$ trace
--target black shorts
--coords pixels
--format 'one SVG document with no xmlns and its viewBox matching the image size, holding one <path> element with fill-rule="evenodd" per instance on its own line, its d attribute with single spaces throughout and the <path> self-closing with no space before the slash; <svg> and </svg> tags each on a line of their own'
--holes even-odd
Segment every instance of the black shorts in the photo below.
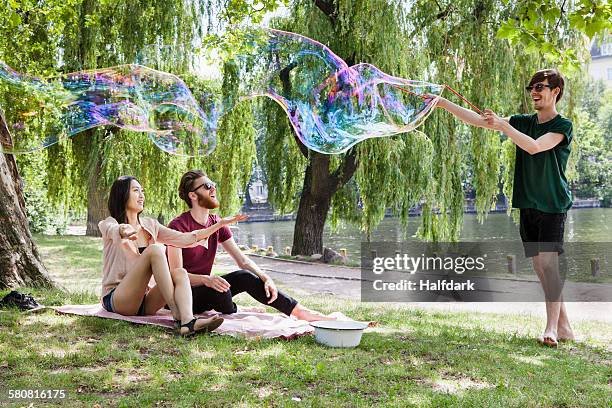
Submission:
<svg viewBox="0 0 612 408">
<path fill-rule="evenodd" d="M 116 288 L 113 288 L 112 290 L 103 297 L 102 302 L 103 308 L 109 312 L 116 313 L 113 309 L 113 304 L 112 300 L 113 294 Z M 146 295 L 145 295 L 138 310 L 136 314 L 138 316 L 144 316 L 145 314 L 145 303 Z"/>
<path fill-rule="evenodd" d="M 520 209 L 520 234 L 523 244 L 526 257 L 532 257 L 542 252 L 556 252 L 559 254 L 563 254 L 563 242 L 566 213 L 546 213 L 536 209 L 527 208 L 529 209 Z"/>
</svg>

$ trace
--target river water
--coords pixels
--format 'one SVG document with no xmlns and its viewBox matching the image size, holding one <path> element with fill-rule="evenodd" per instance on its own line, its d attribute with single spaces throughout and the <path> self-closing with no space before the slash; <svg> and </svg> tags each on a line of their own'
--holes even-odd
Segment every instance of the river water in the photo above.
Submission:
<svg viewBox="0 0 612 408">
<path fill-rule="evenodd" d="M 460 240 L 464 242 L 499 242 L 499 256 L 505 260 L 506 247 L 520 248 L 519 226 L 506 213 L 490 213 L 482 225 L 474 214 L 465 214 Z M 601 242 L 612 243 L 612 209 L 608 208 L 571 209 L 568 213 L 565 230 L 565 239 L 566 243 Z M 294 221 L 277 221 L 275 222 L 264 222 L 242 223 L 236 228 L 232 228 L 237 243 L 249 246 L 256 245 L 262 249 L 272 245 L 277 253 L 281 254 L 285 253 L 285 248 L 292 245 Z M 361 252 L 361 242 L 366 239 L 356 226 L 346 225 L 333 232 L 327 226 L 324 233 L 324 246 L 338 250 L 342 248 L 346 249 L 351 263 L 358 263 Z M 417 241 L 415 234 L 421 222 L 421 217 L 410 217 L 406 236 L 398 218 L 385 218 L 372 234 L 372 242 L 396 242 Z M 584 265 L 569 273 L 572 277 L 582 281 L 610 282 L 612 277 L 606 272 L 599 279 L 593 280 L 588 263 L 593 257 L 602 258 L 601 251 L 597 252 L 581 244 L 577 244 L 572 249 L 576 255 L 576 247 Z M 519 274 L 533 274 L 530 261 L 522 256 L 522 251 L 518 251 L 517 267 Z M 602 260 L 602 272 L 611 266 L 605 256 Z"/>
<path fill-rule="evenodd" d="M 565 230 L 565 242 L 612 242 L 612 208 L 589 208 L 583 209 L 569 210 Z M 292 245 L 293 239 L 294 221 L 278 221 L 274 222 L 264 222 L 242 223 L 233 231 L 237 242 L 244 245 L 264 247 L 273 246 L 276 252 L 281 253 L 285 247 Z M 513 223 L 512 218 L 503 213 L 491 213 L 482 224 L 478 222 L 475 214 L 465 214 L 460 240 L 465 242 L 496 241 L 520 241 L 518 224 Z M 408 223 L 407 236 L 405 236 L 398 218 L 385 218 L 372 234 L 372 241 L 383 241 L 402 242 L 406 240 L 416 240 L 415 234 L 421 223 L 421 217 L 411 217 Z M 324 233 L 324 246 L 336 249 L 346 248 L 349 255 L 359 255 L 361 243 L 365 238 L 360 232 L 358 227 L 347 225 L 333 232 L 327 226 Z"/>
</svg>

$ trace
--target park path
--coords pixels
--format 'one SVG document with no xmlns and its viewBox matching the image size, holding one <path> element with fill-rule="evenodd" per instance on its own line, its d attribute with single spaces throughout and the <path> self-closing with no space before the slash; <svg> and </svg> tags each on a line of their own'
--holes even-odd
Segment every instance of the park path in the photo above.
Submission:
<svg viewBox="0 0 612 408">
<path fill-rule="evenodd" d="M 333 266 L 306 262 L 281 260 L 255 255 L 248 255 L 277 282 L 287 287 L 293 293 L 305 292 L 311 294 L 328 294 L 359 301 L 361 297 L 361 273 L 360 268 L 340 266 Z M 545 318 L 544 302 L 512 302 L 417 302 L 403 303 L 403 305 L 429 310 L 442 311 L 456 311 L 493 313 L 517 315 L 531 315 Z M 612 324 L 612 302 L 567 302 L 566 306 L 572 320 L 595 320 Z M 532 290 L 539 287 L 532 281 L 499 279 L 505 288 L 509 286 L 516 290 Z M 231 259 L 226 253 L 219 253 L 215 262 L 215 268 L 224 272 L 228 272 L 238 269 Z M 572 287 L 567 284 L 565 290 L 590 290 L 594 285 L 586 283 L 569 283 Z"/>
</svg>

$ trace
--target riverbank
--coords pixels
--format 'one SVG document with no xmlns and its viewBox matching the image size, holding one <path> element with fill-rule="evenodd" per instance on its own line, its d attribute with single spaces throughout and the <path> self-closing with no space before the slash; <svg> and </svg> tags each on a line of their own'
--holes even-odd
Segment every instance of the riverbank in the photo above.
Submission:
<svg viewBox="0 0 612 408">
<path fill-rule="evenodd" d="M 260 205 L 256 207 L 243 207 L 242 211 L 250 217 L 243 223 L 256 222 L 264 222 L 291 221 L 296 219 L 296 214 L 284 214 L 286 215 L 277 214 L 269 207 L 264 205 Z M 602 208 L 600 199 L 575 199 L 571 209 L 598 208 Z M 466 203 L 464 207 L 464 214 L 476 214 L 477 210 L 473 199 L 466 199 Z M 505 213 L 509 210 L 505 201 L 499 201 L 494 208 L 489 211 L 492 213 Z M 409 217 L 418 217 L 422 215 L 422 208 L 419 206 L 409 209 Z M 385 215 L 386 218 L 391 218 L 395 216 L 389 209 Z"/>
</svg>

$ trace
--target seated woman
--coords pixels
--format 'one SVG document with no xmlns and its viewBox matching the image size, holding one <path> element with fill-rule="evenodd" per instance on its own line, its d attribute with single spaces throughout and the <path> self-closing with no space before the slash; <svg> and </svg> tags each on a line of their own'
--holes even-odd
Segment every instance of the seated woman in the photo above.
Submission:
<svg viewBox="0 0 612 408">
<path fill-rule="evenodd" d="M 207 238 L 221 227 L 246 219 L 244 215 L 238 215 L 222 219 L 216 224 L 204 229 L 183 233 L 167 228 L 154 219 L 139 216 L 144 208 L 144 190 L 138 181 L 132 176 L 121 176 L 113 184 L 109 195 L 108 208 L 111 216 L 102 221 L 98 224 L 103 240 L 103 257 L 102 304 L 107 311 L 125 315 L 152 315 L 167 304 L 182 335 L 189 335 L 199 332 L 212 331 L 221 325 L 223 319 L 219 317 L 204 319 L 195 319 L 192 312 L 192 293 L 186 270 L 182 268 L 169 269 L 166 257 L 166 245 L 182 248 L 199 245 L 207 246 Z M 156 285 L 150 288 L 148 284 L 152 275 L 155 279 Z"/>
</svg>

